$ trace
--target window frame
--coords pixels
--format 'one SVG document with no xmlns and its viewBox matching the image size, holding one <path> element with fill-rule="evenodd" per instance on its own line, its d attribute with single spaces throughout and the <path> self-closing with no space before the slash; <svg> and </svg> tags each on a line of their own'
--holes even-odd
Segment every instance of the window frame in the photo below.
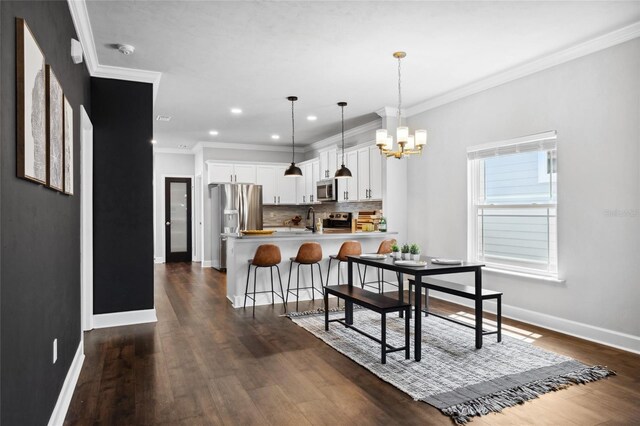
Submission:
<svg viewBox="0 0 640 426">
<path fill-rule="evenodd" d="M 559 267 L 558 252 L 558 231 L 557 162 L 557 131 L 551 131 L 533 135 L 502 141 L 473 146 L 467 149 L 467 182 L 468 196 L 467 205 L 468 209 L 467 248 L 468 258 L 472 261 L 484 263 L 487 267 L 498 272 L 522 274 L 538 277 L 557 280 Z M 551 216 L 555 218 L 555 235 L 548 229 L 548 245 L 552 236 L 555 240 L 555 265 L 551 261 L 551 257 L 546 263 L 548 269 L 540 269 L 524 266 L 527 262 L 522 262 L 518 265 L 518 260 L 503 262 L 496 261 L 500 256 L 492 256 L 493 260 L 487 259 L 485 254 L 482 258 L 479 250 L 482 239 L 480 235 L 479 216 L 482 211 L 497 211 L 501 209 L 534 209 L 538 210 L 547 209 L 546 217 L 549 225 Z M 547 182 L 556 182 L 556 194 L 547 202 L 530 202 L 518 204 L 514 202 L 501 204 L 478 202 L 484 199 L 481 174 L 485 171 L 481 168 L 484 164 L 483 159 L 494 156 L 505 155 L 526 151 L 547 152 L 553 153 L 549 159 L 552 169 Z M 547 253 L 551 253 L 551 248 L 549 244 Z"/>
</svg>

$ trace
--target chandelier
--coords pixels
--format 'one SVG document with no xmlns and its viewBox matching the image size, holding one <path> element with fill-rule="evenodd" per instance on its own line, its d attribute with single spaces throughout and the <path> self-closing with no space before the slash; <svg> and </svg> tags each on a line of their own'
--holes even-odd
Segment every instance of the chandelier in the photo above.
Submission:
<svg viewBox="0 0 640 426">
<path fill-rule="evenodd" d="M 414 135 L 411 135 L 408 127 L 402 125 L 402 118 L 401 113 L 402 109 L 401 80 L 401 59 L 406 57 L 406 52 L 394 52 L 393 55 L 398 61 L 398 92 L 397 127 L 396 133 L 397 149 L 394 150 L 393 143 L 393 136 L 388 135 L 387 129 L 380 129 L 376 131 L 376 143 L 381 153 L 387 157 L 393 157 L 399 159 L 414 154 L 421 154 L 424 146 L 427 140 L 427 130 L 416 130 Z"/>
</svg>

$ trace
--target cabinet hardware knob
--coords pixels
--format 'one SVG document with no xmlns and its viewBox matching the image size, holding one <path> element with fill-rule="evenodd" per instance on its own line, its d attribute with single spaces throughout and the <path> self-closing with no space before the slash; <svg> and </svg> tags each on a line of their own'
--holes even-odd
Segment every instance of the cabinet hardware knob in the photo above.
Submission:
<svg viewBox="0 0 640 426">
<path fill-rule="evenodd" d="M 171 222 L 169 221 L 167 221 L 166 224 L 166 226 L 170 226 Z"/>
</svg>

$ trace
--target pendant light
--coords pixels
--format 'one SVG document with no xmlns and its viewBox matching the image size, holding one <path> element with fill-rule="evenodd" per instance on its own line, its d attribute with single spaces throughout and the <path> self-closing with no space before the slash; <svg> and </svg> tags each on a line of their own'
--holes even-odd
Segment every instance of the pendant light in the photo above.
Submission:
<svg viewBox="0 0 640 426">
<path fill-rule="evenodd" d="M 286 98 L 291 102 L 291 108 L 292 130 L 292 161 L 290 166 L 285 170 L 284 175 L 288 177 L 302 177 L 302 172 L 300 168 L 295 165 L 295 130 L 294 107 L 294 102 L 299 99 L 295 96 L 290 96 Z"/>
<path fill-rule="evenodd" d="M 335 172 L 335 178 L 341 178 L 339 179 L 348 178 L 352 177 L 351 171 L 345 166 L 344 155 L 344 108 L 348 104 L 345 102 L 338 102 L 337 105 L 341 107 L 342 129 L 342 164 L 340 169 Z"/>
</svg>

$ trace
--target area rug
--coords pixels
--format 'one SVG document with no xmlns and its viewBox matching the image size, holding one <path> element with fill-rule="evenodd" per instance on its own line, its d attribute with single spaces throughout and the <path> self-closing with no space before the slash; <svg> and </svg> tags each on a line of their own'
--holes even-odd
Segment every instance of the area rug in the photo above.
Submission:
<svg viewBox="0 0 640 426">
<path fill-rule="evenodd" d="M 385 381 L 393 385 L 409 395 L 415 400 L 423 401 L 437 408 L 459 425 L 470 421 L 472 417 L 500 411 L 535 398 L 543 394 L 561 389 L 573 384 L 583 384 L 604 378 L 615 373 L 603 366 L 588 366 L 569 357 L 550 352 L 523 341 L 504 335 L 502 343 L 497 343 L 495 335 L 485 336 L 482 350 L 475 350 L 474 330 L 433 317 L 423 317 L 422 361 L 404 360 L 404 351 L 387 354 L 387 364 L 380 364 L 380 348 L 379 344 L 336 322 L 330 323 L 330 331 L 324 331 L 324 314 L 322 310 L 299 313 L 289 313 L 291 320 Z M 354 313 L 354 326 L 374 336 L 380 336 L 380 315 L 366 309 L 356 309 Z M 404 320 L 394 314 L 387 316 L 387 341 L 390 345 L 399 347 L 404 345 Z M 330 318 L 344 317 L 344 312 L 332 310 Z M 411 330 L 415 330 L 411 320 Z M 410 353 L 413 358 L 413 346 Z"/>
</svg>

